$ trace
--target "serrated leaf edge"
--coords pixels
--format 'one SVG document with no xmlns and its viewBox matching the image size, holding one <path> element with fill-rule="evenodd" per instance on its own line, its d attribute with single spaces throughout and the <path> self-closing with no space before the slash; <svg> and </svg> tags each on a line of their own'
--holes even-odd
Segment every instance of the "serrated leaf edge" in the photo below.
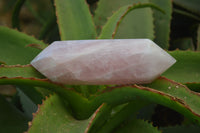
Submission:
<svg viewBox="0 0 200 133">
<path fill-rule="evenodd" d="M 38 104 L 38 108 L 36 112 L 31 114 L 33 115 L 33 117 L 32 121 L 29 121 L 28 124 L 28 130 L 23 133 L 28 133 L 30 128 L 31 128 L 33 122 L 36 116 L 40 111 L 42 106 L 44 105 L 45 100 L 46 100 L 53 96 L 53 94 L 49 94 L 51 95 L 44 97 L 46 98 L 42 100 L 42 104 Z"/>
<path fill-rule="evenodd" d="M 91 118 L 91 120 L 90 120 L 88 125 L 85 131 L 84 132 L 84 133 L 88 133 L 91 126 L 92 126 L 92 122 L 93 122 L 97 115 L 97 114 L 104 105 L 104 104 L 103 102 L 101 106 L 100 104 L 100 106 L 94 113 Z"/>
</svg>

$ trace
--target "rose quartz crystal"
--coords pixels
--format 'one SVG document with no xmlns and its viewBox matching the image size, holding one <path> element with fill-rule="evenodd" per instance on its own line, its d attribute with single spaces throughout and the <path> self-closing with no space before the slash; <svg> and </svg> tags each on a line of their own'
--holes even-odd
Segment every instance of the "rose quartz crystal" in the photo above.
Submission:
<svg viewBox="0 0 200 133">
<path fill-rule="evenodd" d="M 113 39 L 111 40 L 85 40 L 63 41 L 58 41 L 54 42 L 40 53 L 31 63 L 35 68 L 49 79 L 54 82 L 65 84 L 69 84 L 73 85 L 77 84 L 100 85 L 117 84 L 115 85 L 124 84 L 139 84 L 150 83 L 172 65 L 177 61 L 166 52 L 150 40 L 146 39 Z"/>
</svg>

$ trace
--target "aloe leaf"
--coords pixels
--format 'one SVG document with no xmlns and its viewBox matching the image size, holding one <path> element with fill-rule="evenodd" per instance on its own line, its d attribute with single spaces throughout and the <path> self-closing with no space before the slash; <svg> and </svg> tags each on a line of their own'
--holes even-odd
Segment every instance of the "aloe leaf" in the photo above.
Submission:
<svg viewBox="0 0 200 133">
<path fill-rule="evenodd" d="M 22 66 L 19 65 L 15 66 L 6 66 L 2 65 L 0 69 L 0 84 L 10 84 L 19 86 L 23 86 L 30 87 L 30 89 L 33 87 L 41 87 L 50 90 L 59 94 L 63 97 L 66 102 L 70 102 L 71 105 L 72 103 L 72 109 L 77 110 L 75 111 L 74 112 L 74 116 L 75 115 L 80 119 L 87 117 L 88 118 L 94 110 L 88 111 L 90 110 L 88 106 L 89 106 L 88 102 L 89 101 L 85 98 L 81 96 L 83 95 L 76 93 L 74 89 L 70 90 L 71 89 L 66 89 L 67 86 L 61 85 L 54 83 L 53 83 L 47 79 L 43 78 L 44 77 L 32 67 L 30 65 Z M 87 108 L 87 110 L 84 110 L 84 108 Z M 83 108 L 83 112 L 82 110 Z"/>
<path fill-rule="evenodd" d="M 94 20 L 97 30 L 98 34 L 99 33 L 101 32 L 101 28 L 109 19 L 109 17 L 111 17 L 113 13 L 114 12 L 115 12 L 120 8 L 124 6 L 135 4 L 139 2 L 144 3 L 142 2 L 147 3 L 150 1 L 148 0 L 122 0 L 124 1 L 118 0 L 100 0 L 97 5 L 97 9 L 95 11 Z M 149 11 L 148 9 L 144 9 L 143 11 L 145 14 Z"/>
<path fill-rule="evenodd" d="M 6 77 L 11 78 L 15 77 L 32 78 L 43 79 L 47 79 L 44 76 L 33 67 L 30 65 L 1 65 L 0 68 L 0 77 Z M 92 96 L 89 94 L 93 94 L 100 90 L 105 89 L 105 86 L 101 85 L 102 86 L 98 85 L 69 85 L 65 86 L 68 88 L 72 88 L 76 90 L 77 92 L 82 94 L 83 96 L 88 98 Z"/>
<path fill-rule="evenodd" d="M 115 37 L 113 36 L 114 34 L 118 23 L 117 23 L 124 14 L 127 14 L 127 10 L 129 6 L 126 6 L 122 7 L 114 14 L 112 16 L 103 27 L 103 28 L 100 35 L 99 35 L 98 39 L 111 39 Z"/>
<path fill-rule="evenodd" d="M 200 92 L 200 82 L 188 82 L 184 84 L 186 85 L 186 86 L 193 91 L 198 92 Z"/>
<path fill-rule="evenodd" d="M 103 90 L 106 89 L 106 85 L 66 85 L 66 87 L 71 88 L 73 88 L 76 92 L 80 93 L 85 97 L 89 99 L 92 99 L 90 98 L 95 97 L 96 93 L 98 93 Z"/>
<path fill-rule="evenodd" d="M 54 94 L 45 100 L 42 105 L 39 106 L 39 109 L 35 115 L 34 113 L 34 117 L 30 127 L 28 131 L 28 133 L 33 133 L 40 132 L 47 133 L 52 132 L 56 133 L 63 132 L 80 133 L 82 132 L 84 133 L 89 123 L 90 119 L 86 120 L 79 121 L 73 118 L 64 105 L 62 100 L 56 95 Z"/>
<path fill-rule="evenodd" d="M 175 82 L 165 78 L 161 78 L 158 80 L 156 80 L 152 83 L 146 86 L 151 87 L 158 91 L 162 92 L 166 94 L 174 97 L 175 99 L 172 100 L 179 100 L 180 103 L 187 109 L 194 113 L 194 115 L 198 116 L 199 118 L 200 110 L 199 105 L 200 103 L 196 102 L 200 97 L 199 93 L 194 92 L 189 89 L 185 86 L 181 84 Z M 182 110 L 182 114 L 187 115 L 187 113 L 183 113 L 185 112 Z M 173 108 L 173 106 L 169 107 L 172 108 Z M 174 109 L 176 110 L 175 107 Z"/>
<path fill-rule="evenodd" d="M 197 14 L 200 15 L 200 7 L 199 9 L 200 1 L 198 0 L 189 0 L 191 1 L 185 0 L 173 0 L 174 3 L 184 8 Z"/>
<path fill-rule="evenodd" d="M 108 133 L 112 132 L 112 130 L 118 126 L 124 121 L 127 119 L 129 119 L 131 117 L 136 117 L 136 113 L 137 114 L 139 109 L 140 109 L 145 105 L 147 104 L 144 101 L 140 100 L 135 100 L 131 102 L 126 105 L 118 111 L 113 114 L 111 118 L 109 118 L 107 122 L 103 125 L 101 129 L 99 129 L 97 133 Z M 139 103 L 141 104 L 138 104 Z"/>
<path fill-rule="evenodd" d="M 45 79 L 41 79 L 13 77 L 8 78 L 6 77 L 0 77 L 0 84 L 11 84 L 18 85 L 37 86 L 47 88 L 52 90 L 56 92 L 60 95 L 69 103 L 72 108 L 74 114 L 77 118 L 82 119 L 88 118 L 102 103 L 106 103 L 110 104 L 114 106 L 133 100 L 138 96 L 139 96 L 153 102 L 161 104 L 167 106 L 176 110 L 185 115 L 198 120 L 200 119 L 199 117 L 200 111 L 198 108 L 200 105 L 196 105 L 199 104 L 193 101 L 198 101 L 199 97 L 196 93 L 191 92 L 184 86 L 178 84 L 178 83 L 162 78 L 157 80 L 149 86 L 147 86 L 152 88 L 147 88 L 139 86 L 125 87 L 118 87 L 109 89 L 109 87 L 101 92 L 103 94 L 99 94 L 89 100 L 83 97 L 78 93 L 68 89 L 62 89 L 66 87 L 61 85 L 55 84 Z M 159 94 L 157 89 L 165 89 L 163 90 L 159 90 Z M 173 88 L 177 88 L 178 85 L 179 90 Z M 173 92 L 177 92 L 174 95 Z"/>
<path fill-rule="evenodd" d="M 109 39 L 114 38 L 116 34 L 120 24 L 125 17 L 127 15 L 133 10 L 139 8 L 150 7 L 154 5 L 150 4 L 142 4 L 138 3 L 140 4 L 133 4 L 131 7 L 130 5 L 122 7 L 116 12 L 114 13 L 104 26 L 101 33 L 99 37 L 99 39 L 103 39 L 107 38 Z"/>
<path fill-rule="evenodd" d="M 8 78 L 2 77 L 0 80 L 0 84 L 9 84 L 33 86 L 38 86 L 50 89 L 58 93 L 62 97 L 64 101 L 68 103 L 73 111 L 74 116 L 79 119 L 85 119 L 89 117 L 102 103 L 106 103 L 114 106 L 122 104 L 133 100 L 137 97 L 144 98 L 145 100 L 160 104 L 166 106 L 175 110 L 181 113 L 193 121 L 196 120 L 200 122 L 200 110 L 198 107 L 200 106 L 198 102 L 194 102 L 199 100 L 199 95 L 189 90 L 187 87 L 173 81 L 163 78 L 158 79 L 148 87 L 138 86 L 139 85 L 129 86 L 125 86 L 109 88 L 105 89 L 102 93 L 93 98 L 89 100 L 83 97 L 77 93 L 70 89 L 63 89 L 64 86 L 57 85 L 46 80 L 37 79 L 29 78 Z"/>
<path fill-rule="evenodd" d="M 35 48 L 29 47 L 27 47 L 27 45 L 32 44 L 39 44 L 43 47 L 46 47 L 47 45 L 40 41 L 34 38 L 23 33 L 21 33 L 15 30 L 7 28 L 8 27 L 0 27 L 0 61 L 2 61 L 6 63 L 8 65 L 23 64 L 21 65 L 29 64 L 30 62 L 41 50 Z"/>
<path fill-rule="evenodd" d="M 139 9 L 128 14 L 121 23 L 116 34 L 115 38 L 119 38 L 123 39 L 130 38 L 147 38 L 153 40 L 155 38 L 154 33 L 153 17 L 152 10 L 150 9 L 146 9 L 147 10 L 146 12 L 144 11 L 145 9 Z M 142 22 L 144 23 L 141 23 Z"/>
<path fill-rule="evenodd" d="M 26 129 L 27 131 L 28 125 L 28 119 L 25 117 L 26 116 L 21 113 L 23 112 L 20 112 L 17 108 L 7 101 L 4 97 L 0 95 L 0 108 L 1 106 L 0 113 L 0 132 L 3 133 L 21 133 L 25 131 Z"/>
<path fill-rule="evenodd" d="M 40 104 L 43 98 L 44 98 L 42 94 L 40 93 L 45 92 L 41 87 L 39 92 L 35 87 L 26 86 L 22 86 L 22 85 L 17 87 L 18 93 L 18 95 L 20 99 L 22 106 L 23 109 L 26 115 L 31 119 L 32 117 L 32 113 L 36 111 L 37 109 L 37 104 Z M 44 78 L 44 76 L 42 75 L 30 65 L 25 65 L 23 66 L 19 65 L 15 65 L 9 66 L 1 65 L 0 68 L 0 77 L 12 77 L 10 78 L 17 77 L 21 77 L 28 78 L 26 77 L 33 78 Z"/>
<path fill-rule="evenodd" d="M 177 51 L 168 52 L 178 61 L 176 63 L 165 72 L 162 75 L 170 79 L 174 80 L 178 82 L 184 83 L 189 82 L 200 82 L 200 62 L 199 64 L 200 56 L 200 52 L 186 51 L 181 51 L 177 50 Z M 186 77 L 191 77 L 189 78 L 184 78 Z"/>
<path fill-rule="evenodd" d="M 0 85 L 8 85 L 8 84 L 20 86 L 23 85 L 21 86 L 40 87 L 45 88 L 52 91 L 57 93 L 58 94 L 62 97 L 64 102 L 69 106 L 69 104 L 72 110 L 73 110 L 73 114 L 76 118 L 81 119 L 85 119 L 89 117 L 97 108 L 97 107 L 101 105 L 91 105 L 89 101 L 80 94 L 76 92 L 75 91 L 75 90 L 71 88 L 67 88 L 63 85 L 53 83 L 47 79 L 28 78 L 18 77 L 9 77 L 11 78 L 5 77 L 0 77 Z M 93 107 L 91 110 L 91 106 Z"/>
<path fill-rule="evenodd" d="M 144 11 L 142 8 L 141 10 L 135 10 L 134 9 L 147 7 L 151 7 L 158 8 L 152 4 L 149 3 L 143 4 L 138 3 L 138 4 L 129 5 L 121 7 L 118 11 L 114 13 L 104 26 L 101 33 L 99 37 L 100 39 L 109 38 L 109 39 L 114 38 L 148 38 L 153 39 L 153 21 L 152 15 L 150 9 L 146 9 L 149 10 L 147 14 L 146 15 Z M 148 22 L 148 24 L 141 26 L 140 25 L 139 21 Z M 146 19 L 144 20 L 140 20 L 140 16 L 142 19 Z M 135 12 L 131 12 L 133 9 L 134 11 Z M 145 15 L 145 17 L 141 17 L 144 15 Z M 141 12 L 143 10 L 142 14 Z"/>
<path fill-rule="evenodd" d="M 154 41 L 162 48 L 164 49 L 168 49 L 169 47 L 169 39 L 170 31 L 170 27 L 172 12 L 172 1 L 170 0 L 151 0 L 149 1 L 158 6 L 165 11 L 165 14 L 164 14 L 161 12 L 155 9 L 151 9 L 153 10 L 153 14 L 155 27 L 155 37 Z"/>
<path fill-rule="evenodd" d="M 95 27 L 93 22 L 92 17 L 90 13 L 89 8 L 85 0 L 55 0 L 56 11 L 57 15 L 59 30 L 60 30 L 61 40 L 72 40 L 91 39 L 95 39 L 96 37 L 96 32 Z"/>
<path fill-rule="evenodd" d="M 136 119 L 134 119 L 131 121 L 127 124 L 128 123 L 123 124 L 123 126 L 121 126 L 114 132 L 119 133 L 161 133 L 161 131 L 157 130 L 159 129 L 155 127 L 154 128 L 152 124 L 147 122 L 147 121 Z"/>
<path fill-rule="evenodd" d="M 99 108 L 99 109 L 96 110 L 95 115 L 96 113 L 95 117 L 94 117 L 92 122 L 88 131 L 90 133 L 97 133 L 103 126 L 109 118 L 112 110 L 111 106 L 107 104 L 103 103 Z"/>
<path fill-rule="evenodd" d="M 160 78 L 156 80 L 151 84 L 147 85 L 148 87 L 141 86 L 135 85 L 131 87 L 126 86 L 118 87 L 114 87 L 110 89 L 108 89 L 102 94 L 95 98 L 93 102 L 97 104 L 104 102 L 105 102 L 112 105 L 116 105 L 120 104 L 133 100 L 138 96 L 145 99 L 145 100 L 149 101 L 166 106 L 175 110 L 179 112 L 189 118 L 189 119 L 196 120 L 200 121 L 200 108 L 197 108 L 200 106 L 198 102 L 194 102 L 197 101 L 200 97 L 198 93 L 193 92 L 187 88 L 187 87 L 173 81 L 164 78 Z M 109 100 L 109 95 L 110 95 L 114 98 L 110 99 Z"/>
<path fill-rule="evenodd" d="M 101 31 L 102 26 L 105 25 L 105 24 L 109 18 L 110 17 L 112 16 L 113 12 L 115 12 L 121 7 L 132 4 L 136 2 L 137 2 L 139 1 L 131 0 L 122 0 L 124 1 L 118 0 L 99 0 L 99 2 L 97 4 L 97 9 L 95 11 L 94 20 L 96 27 L 98 35 Z"/>
<path fill-rule="evenodd" d="M 30 65 L 1 65 L 0 68 L 0 77 L 19 77 L 32 78 L 30 77 L 39 78 L 44 78 L 44 76 L 40 74 L 37 70 Z"/>
<path fill-rule="evenodd" d="M 34 115 L 33 121 L 31 122 L 30 127 L 28 130 L 28 133 L 33 133 L 40 132 L 47 133 L 51 132 L 56 133 L 64 132 L 77 133 L 88 133 L 91 126 L 96 118 L 96 117 L 101 111 L 101 110 L 104 106 L 105 105 L 100 106 L 89 119 L 83 120 L 78 120 L 73 117 L 72 116 L 69 111 L 63 103 L 62 99 L 60 99 L 58 95 L 54 94 L 55 95 L 52 95 L 44 101 L 42 105 L 40 105 L 38 111 Z"/>
</svg>

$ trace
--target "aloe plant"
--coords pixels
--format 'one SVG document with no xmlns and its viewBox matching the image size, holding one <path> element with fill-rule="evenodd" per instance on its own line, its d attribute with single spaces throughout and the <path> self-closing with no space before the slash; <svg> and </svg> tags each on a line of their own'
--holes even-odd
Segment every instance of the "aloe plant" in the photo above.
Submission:
<svg viewBox="0 0 200 133">
<path fill-rule="evenodd" d="M 0 108 L 0 132 L 13 133 L 20 133 L 24 132 L 33 133 L 39 132 L 44 133 L 54 132 L 53 133 L 63 132 L 76 133 L 104 133 L 119 132 L 136 133 L 147 132 L 158 133 L 162 131 L 163 133 L 174 132 L 188 132 L 195 133 L 200 131 L 199 125 L 200 123 L 200 63 L 199 64 L 200 56 L 199 50 L 200 44 L 200 32 L 199 28 L 200 16 L 200 12 L 198 6 L 200 1 L 196 0 L 186 1 L 188 0 L 122 0 L 110 0 L 88 1 L 88 3 L 84 0 L 58 0 L 52 1 L 47 4 L 51 3 L 53 8 L 44 17 L 32 7 L 33 1 L 17 0 L 15 5 L 13 6 L 14 10 L 12 18 L 12 22 L 13 28 L 1 26 L 0 31 Z M 131 85 L 111 86 L 101 85 L 60 85 L 50 81 L 29 64 L 34 57 L 53 41 L 60 39 L 65 40 L 97 39 L 140 38 L 148 38 L 155 41 L 161 47 L 169 52 L 178 62 L 150 84 L 140 85 L 135 84 Z M 22 7 L 26 7 L 34 17 L 36 23 L 40 24 L 42 30 L 37 33 L 35 38 L 22 32 L 24 30 L 19 17 Z M 162 126 L 158 121 L 164 117 L 168 117 L 172 120 L 177 120 L 176 116 L 168 116 L 169 113 L 163 114 L 156 120 L 154 116 L 159 114 L 155 111 L 158 106 L 162 105 L 162 108 L 171 110 L 174 114 L 178 114 L 182 119 L 172 124 L 168 122 Z M 173 30 L 178 26 L 182 26 L 181 22 L 183 18 L 190 20 L 184 30 L 189 34 L 180 34 L 179 30 Z M 11 93 L 10 86 L 17 92 Z M 182 50 L 169 51 L 177 48 Z M 35 5 L 41 4 L 38 0 Z M 8 93 L 2 91 L 7 89 Z M 44 38 L 44 41 L 39 40 Z"/>
</svg>

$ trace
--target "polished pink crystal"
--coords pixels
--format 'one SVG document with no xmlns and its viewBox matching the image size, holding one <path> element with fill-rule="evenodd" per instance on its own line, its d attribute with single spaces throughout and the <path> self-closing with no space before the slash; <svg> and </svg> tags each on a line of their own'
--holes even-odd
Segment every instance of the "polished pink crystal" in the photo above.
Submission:
<svg viewBox="0 0 200 133">
<path fill-rule="evenodd" d="M 104 85 L 113 84 L 117 85 L 122 84 L 138 84 L 149 83 L 151 82 L 172 65 L 176 62 L 174 58 L 150 40 L 146 39 L 113 39 L 109 40 L 85 40 L 63 41 L 57 41 L 53 43 L 41 52 L 31 63 L 36 69 L 48 78 L 54 82 L 65 84 L 72 84 L 70 85 L 78 84 L 99 85 L 106 84 Z"/>
</svg>

